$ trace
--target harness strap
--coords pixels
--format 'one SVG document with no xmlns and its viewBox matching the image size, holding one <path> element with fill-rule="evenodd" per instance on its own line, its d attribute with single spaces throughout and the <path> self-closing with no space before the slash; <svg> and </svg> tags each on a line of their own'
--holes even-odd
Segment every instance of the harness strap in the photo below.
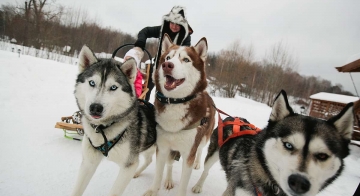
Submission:
<svg viewBox="0 0 360 196">
<path fill-rule="evenodd" d="M 108 155 L 108 153 L 112 148 L 122 137 L 126 131 L 128 129 L 126 129 L 120 134 L 112 140 L 110 141 L 108 141 L 102 129 L 99 130 L 99 131 L 102 135 L 104 139 L 104 143 L 102 145 L 95 147 L 92 143 L 89 137 L 89 140 L 91 145 L 96 149 L 100 151 L 103 155 L 107 157 Z"/>
<path fill-rule="evenodd" d="M 154 105 L 148 101 L 146 100 L 138 99 L 138 101 L 142 103 L 146 106 L 151 110 L 154 110 Z"/>
<path fill-rule="evenodd" d="M 262 193 L 257 189 L 259 188 L 254 187 L 254 191 L 256 196 L 262 196 Z"/>
<path fill-rule="evenodd" d="M 218 143 L 219 147 L 220 147 L 229 140 L 233 138 L 245 135 L 254 135 L 258 134 L 261 130 L 252 124 L 244 122 L 238 117 L 233 117 L 222 111 L 214 106 L 218 112 Z M 228 137 L 227 139 L 223 140 L 223 130 L 224 126 L 228 126 L 229 125 L 233 125 L 233 134 Z M 229 121 L 223 122 L 221 118 L 220 113 L 228 116 L 233 118 L 235 120 L 233 121 Z M 251 128 L 246 130 L 241 130 L 241 126 L 247 126 Z"/>
</svg>

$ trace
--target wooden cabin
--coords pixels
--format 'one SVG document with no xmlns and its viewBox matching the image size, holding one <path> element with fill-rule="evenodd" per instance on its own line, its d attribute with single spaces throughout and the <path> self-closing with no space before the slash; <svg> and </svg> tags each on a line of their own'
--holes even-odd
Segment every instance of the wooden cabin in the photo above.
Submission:
<svg viewBox="0 0 360 196">
<path fill-rule="evenodd" d="M 310 108 L 309 116 L 327 120 L 328 119 L 336 115 L 350 102 L 354 102 L 354 129 L 353 140 L 356 140 L 360 141 L 360 101 L 359 97 L 349 96 L 323 92 L 321 92 L 310 96 L 311 101 Z"/>
<path fill-rule="evenodd" d="M 333 116 L 337 115 L 345 106 L 347 103 L 352 102 L 358 101 L 360 99 L 357 97 L 344 95 L 329 93 L 323 92 L 321 92 L 310 96 L 311 101 L 310 108 L 309 116 L 312 116 L 318 118 L 324 119 L 328 119 Z"/>
<path fill-rule="evenodd" d="M 353 80 L 351 73 L 356 73 L 354 72 L 360 73 L 360 52 L 359 54 L 353 55 L 350 59 L 350 61 L 344 65 L 340 67 L 336 67 L 336 69 L 339 71 L 337 72 L 349 73 L 352 80 Z M 360 140 L 360 100 L 359 100 L 354 103 L 355 122 L 354 130 L 353 139 L 355 136 L 356 140 Z M 354 87 L 356 91 L 357 92 L 358 92 L 356 88 L 355 84 L 354 82 Z"/>
</svg>

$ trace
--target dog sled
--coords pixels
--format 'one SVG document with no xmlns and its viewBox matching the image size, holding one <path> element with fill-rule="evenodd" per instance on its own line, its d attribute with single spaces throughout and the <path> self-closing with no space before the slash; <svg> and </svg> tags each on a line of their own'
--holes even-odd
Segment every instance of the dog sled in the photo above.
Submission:
<svg viewBox="0 0 360 196">
<path fill-rule="evenodd" d="M 56 121 L 55 128 L 62 129 L 64 132 L 64 137 L 68 139 L 77 140 L 81 141 L 81 137 L 78 136 L 83 136 L 84 132 L 83 127 L 81 123 L 81 117 L 82 115 L 80 111 L 75 111 L 72 116 L 67 116 L 61 117 L 61 121 L 57 122 Z M 149 78 L 151 77 L 150 73 L 150 69 L 152 65 L 153 67 L 153 62 L 152 57 L 148 50 L 144 49 L 144 50 L 147 54 L 149 59 L 149 63 L 145 63 L 145 73 L 143 73 L 143 79 L 142 90 L 141 94 L 138 98 L 139 101 L 144 102 L 145 100 L 146 95 L 149 90 L 148 85 Z M 116 49 L 113 53 L 111 58 L 115 58 L 116 55 L 119 50 L 125 47 L 130 46 L 134 46 L 134 44 L 124 44 Z"/>
</svg>

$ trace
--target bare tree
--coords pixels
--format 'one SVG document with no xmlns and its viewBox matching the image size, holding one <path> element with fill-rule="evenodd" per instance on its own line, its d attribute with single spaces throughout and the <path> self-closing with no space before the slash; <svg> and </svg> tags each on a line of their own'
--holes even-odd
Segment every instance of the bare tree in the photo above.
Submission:
<svg viewBox="0 0 360 196">
<path fill-rule="evenodd" d="M 291 81 L 284 81 L 284 74 L 289 73 L 297 68 L 298 63 L 290 53 L 286 45 L 280 42 L 271 47 L 270 54 L 265 57 L 263 62 L 264 66 L 268 66 L 268 74 L 266 86 L 267 86 L 267 93 L 268 95 L 266 99 L 268 105 L 271 105 L 273 100 L 276 95 L 283 87 L 286 82 L 293 82 Z"/>
<path fill-rule="evenodd" d="M 217 57 L 215 62 L 217 71 L 212 73 L 213 77 L 215 77 L 217 81 L 216 84 L 218 90 L 223 92 L 223 96 L 228 97 L 234 97 L 243 87 L 247 85 L 246 83 L 247 77 L 247 71 L 246 67 L 251 61 L 253 54 L 251 47 L 250 49 L 241 46 L 239 41 L 235 41 L 235 42 L 231 44 L 227 50 L 222 50 Z"/>
</svg>

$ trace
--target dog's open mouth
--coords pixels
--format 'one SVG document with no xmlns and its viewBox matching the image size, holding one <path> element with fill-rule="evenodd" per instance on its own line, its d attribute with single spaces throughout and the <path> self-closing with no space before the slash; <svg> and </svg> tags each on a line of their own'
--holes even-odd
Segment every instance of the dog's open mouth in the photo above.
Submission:
<svg viewBox="0 0 360 196">
<path fill-rule="evenodd" d="M 182 84 L 185 80 L 184 78 L 180 79 L 176 79 L 169 75 L 166 75 L 166 83 L 164 84 L 164 88 L 169 91 L 174 89 L 178 86 Z"/>
<path fill-rule="evenodd" d="M 99 119 L 103 116 L 99 115 L 92 115 L 91 114 L 92 118 L 97 119 Z"/>
</svg>

